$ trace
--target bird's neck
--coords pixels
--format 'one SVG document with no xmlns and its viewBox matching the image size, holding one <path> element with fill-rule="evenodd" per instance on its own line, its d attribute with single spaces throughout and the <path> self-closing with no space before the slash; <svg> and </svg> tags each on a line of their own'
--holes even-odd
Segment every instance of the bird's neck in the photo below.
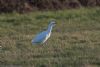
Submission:
<svg viewBox="0 0 100 67">
<path fill-rule="evenodd" d="M 48 26 L 47 32 L 48 31 L 50 34 L 52 30 L 52 26 Z"/>
</svg>

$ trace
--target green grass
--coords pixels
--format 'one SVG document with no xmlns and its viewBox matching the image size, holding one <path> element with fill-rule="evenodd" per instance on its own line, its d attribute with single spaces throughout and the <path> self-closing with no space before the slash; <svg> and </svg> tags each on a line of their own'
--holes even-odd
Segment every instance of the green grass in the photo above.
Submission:
<svg viewBox="0 0 100 67">
<path fill-rule="evenodd" d="M 41 12 L 41 11 L 29 13 L 30 14 L 19 14 L 15 13 L 9 14 L 1 14 L 0 17 L 0 46 L 1 44 L 2 48 L 0 48 L 0 67 L 42 67 L 100 67 L 100 8 L 81 8 L 79 9 L 74 9 L 58 11 L 47 11 Z M 32 38 L 38 33 L 42 31 L 47 28 L 49 22 L 48 21 L 52 19 L 56 19 L 57 25 L 54 27 L 53 32 L 50 38 L 45 44 L 41 45 L 32 45 L 31 42 Z"/>
</svg>

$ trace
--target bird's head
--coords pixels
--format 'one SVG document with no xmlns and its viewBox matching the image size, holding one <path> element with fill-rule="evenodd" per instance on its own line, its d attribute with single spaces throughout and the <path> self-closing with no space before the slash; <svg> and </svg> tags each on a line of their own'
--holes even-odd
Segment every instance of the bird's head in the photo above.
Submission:
<svg viewBox="0 0 100 67">
<path fill-rule="evenodd" d="M 55 20 L 51 20 L 49 25 L 51 26 L 55 26 L 56 24 Z"/>
</svg>

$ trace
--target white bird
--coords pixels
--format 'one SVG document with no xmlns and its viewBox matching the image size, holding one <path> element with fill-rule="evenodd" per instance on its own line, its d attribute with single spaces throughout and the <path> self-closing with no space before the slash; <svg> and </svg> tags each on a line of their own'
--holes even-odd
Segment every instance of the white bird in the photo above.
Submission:
<svg viewBox="0 0 100 67">
<path fill-rule="evenodd" d="M 52 31 L 52 29 L 55 25 L 55 21 L 53 20 L 49 22 L 51 23 L 49 24 L 47 30 L 40 33 L 36 35 L 36 37 L 32 39 L 32 43 L 33 45 L 36 44 L 41 44 L 47 41 L 47 40 L 50 36 Z"/>
</svg>

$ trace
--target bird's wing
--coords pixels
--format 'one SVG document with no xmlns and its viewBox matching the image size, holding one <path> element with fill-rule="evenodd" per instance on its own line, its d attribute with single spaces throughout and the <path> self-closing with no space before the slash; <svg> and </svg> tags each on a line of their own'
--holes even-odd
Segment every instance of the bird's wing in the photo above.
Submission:
<svg viewBox="0 0 100 67">
<path fill-rule="evenodd" d="M 43 41 L 46 37 L 47 33 L 48 32 L 44 31 L 40 33 L 36 35 L 36 36 L 32 41 L 32 43 L 39 43 Z"/>
</svg>

